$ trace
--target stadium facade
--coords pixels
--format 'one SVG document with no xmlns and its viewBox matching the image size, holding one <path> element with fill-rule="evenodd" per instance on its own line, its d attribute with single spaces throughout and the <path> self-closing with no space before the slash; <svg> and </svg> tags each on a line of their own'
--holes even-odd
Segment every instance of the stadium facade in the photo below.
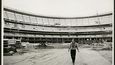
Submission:
<svg viewBox="0 0 115 65">
<path fill-rule="evenodd" d="M 97 15 L 92 16 L 80 17 L 59 17 L 43 16 L 30 13 L 24 12 L 18 10 L 6 8 L 4 8 L 4 28 L 4 39 L 21 39 L 21 42 L 38 43 L 45 42 L 47 41 L 49 43 L 70 43 L 73 38 L 80 43 L 97 43 L 106 41 L 108 42 L 112 42 L 112 13 L 109 13 Z"/>
</svg>

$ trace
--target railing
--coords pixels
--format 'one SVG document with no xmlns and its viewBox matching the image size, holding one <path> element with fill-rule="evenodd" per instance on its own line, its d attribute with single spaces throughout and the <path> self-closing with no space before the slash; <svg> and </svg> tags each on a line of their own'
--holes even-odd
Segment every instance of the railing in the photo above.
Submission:
<svg viewBox="0 0 115 65">
<path fill-rule="evenodd" d="M 112 37 L 112 35 L 111 34 L 105 35 L 81 35 L 77 36 L 73 35 L 67 36 L 69 35 L 60 35 L 62 36 L 58 35 L 40 35 L 28 34 L 22 34 L 14 33 L 16 34 L 10 33 L 4 33 L 4 36 L 12 36 L 16 37 L 14 36 L 27 37 L 39 37 L 52 38 L 87 38 L 100 37 Z"/>
<path fill-rule="evenodd" d="M 84 32 L 97 31 L 112 31 L 112 27 L 84 27 L 76 28 L 78 27 L 74 28 L 60 28 L 56 27 L 58 28 L 54 27 L 50 27 L 36 26 L 26 25 L 13 23 L 9 23 L 5 22 L 4 27 L 4 28 L 15 29 L 20 30 L 24 30 L 37 31 L 44 31 L 48 32 L 46 31 L 51 32 Z"/>
</svg>

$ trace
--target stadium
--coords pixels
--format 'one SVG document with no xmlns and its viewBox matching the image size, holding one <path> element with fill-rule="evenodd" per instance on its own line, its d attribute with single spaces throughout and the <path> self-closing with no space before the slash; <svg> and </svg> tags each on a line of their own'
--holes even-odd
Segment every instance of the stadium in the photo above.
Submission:
<svg viewBox="0 0 115 65">
<path fill-rule="evenodd" d="M 21 39 L 22 42 L 38 43 L 46 41 L 49 43 L 70 43 L 73 38 L 76 40 L 83 41 L 85 41 L 80 43 L 92 43 L 101 42 L 105 41 L 112 42 L 112 13 L 101 14 L 99 15 L 84 17 L 76 17 L 72 18 L 60 17 L 55 17 L 35 15 L 28 13 L 12 10 L 13 9 L 4 8 L 4 38 L 7 39 Z M 64 22 L 66 23 L 63 23 Z"/>
<path fill-rule="evenodd" d="M 114 43 L 113 38 L 113 14 L 112 12 L 100 13 L 93 14 L 95 15 L 77 16 L 58 16 L 52 15 L 52 16 L 45 14 L 47 15 L 43 15 L 27 11 L 23 10 L 16 9 L 12 7 L 5 7 L 4 5 L 3 10 L 3 22 L 2 20 L 3 26 L 3 65 L 112 65 L 112 60 L 113 41 Z M 75 43 L 77 43 L 79 50 L 77 49 L 75 58 L 76 56 L 75 64 L 72 64 L 73 61 L 71 53 L 71 47 L 70 49 L 73 39 Z"/>
</svg>

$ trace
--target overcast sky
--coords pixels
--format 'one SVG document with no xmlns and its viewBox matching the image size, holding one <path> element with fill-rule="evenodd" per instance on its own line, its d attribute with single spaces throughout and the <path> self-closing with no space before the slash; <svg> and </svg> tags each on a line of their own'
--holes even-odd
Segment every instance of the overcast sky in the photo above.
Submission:
<svg viewBox="0 0 115 65">
<path fill-rule="evenodd" d="M 105 13 L 113 11 L 113 0 L 3 0 L 3 6 L 12 8 L 28 12 L 31 12 L 39 15 L 54 16 L 70 17 L 76 17 L 87 16 L 96 15 L 97 11 L 100 15 L 100 13 Z"/>
</svg>

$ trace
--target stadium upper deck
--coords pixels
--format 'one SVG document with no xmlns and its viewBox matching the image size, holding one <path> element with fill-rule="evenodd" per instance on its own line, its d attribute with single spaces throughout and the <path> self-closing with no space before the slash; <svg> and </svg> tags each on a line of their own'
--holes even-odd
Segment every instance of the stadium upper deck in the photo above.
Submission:
<svg viewBox="0 0 115 65">
<path fill-rule="evenodd" d="M 87 26 L 96 25 L 111 24 L 112 22 L 112 15 L 111 17 L 112 13 L 110 13 L 99 15 L 92 16 L 82 17 L 58 17 L 44 16 L 36 15 L 29 13 L 22 12 L 18 11 L 12 9 L 4 8 L 4 18 L 12 20 L 19 22 L 21 22 L 31 24 L 45 25 L 60 26 Z"/>
<path fill-rule="evenodd" d="M 91 41 L 92 39 L 94 42 L 94 39 L 99 40 L 101 39 L 101 42 L 103 39 L 107 39 L 111 40 L 112 38 L 112 13 L 103 14 L 99 15 L 83 17 L 58 17 L 42 16 L 36 15 L 19 11 L 11 9 L 5 8 L 4 9 L 4 38 L 20 38 L 23 40 L 21 41 L 32 42 L 40 42 L 46 40 L 50 42 L 70 42 L 72 38 L 75 38 L 75 40 L 81 39 L 83 40 L 87 40 L 87 39 Z"/>
</svg>

